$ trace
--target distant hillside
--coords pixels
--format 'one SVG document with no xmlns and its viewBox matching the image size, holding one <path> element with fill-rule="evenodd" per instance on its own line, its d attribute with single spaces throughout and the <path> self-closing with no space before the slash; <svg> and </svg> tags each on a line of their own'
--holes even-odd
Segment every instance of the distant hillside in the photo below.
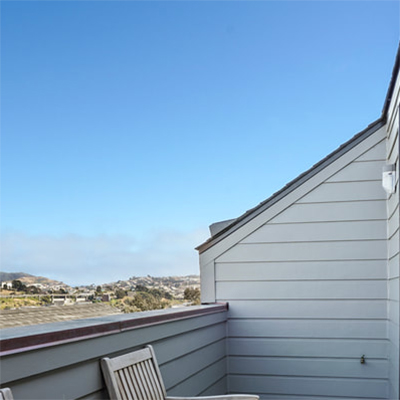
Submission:
<svg viewBox="0 0 400 400">
<path fill-rule="evenodd" d="M 18 279 L 22 282 L 27 285 L 38 284 L 38 283 L 42 284 L 55 285 L 60 285 L 67 286 L 62 282 L 53 280 L 45 277 L 39 276 L 35 276 L 27 273 L 21 272 L 10 273 L 8 272 L 0 272 L 0 282 L 10 281 Z"/>
<path fill-rule="evenodd" d="M 34 276 L 23 272 L 0 272 L 0 281 L 2 282 L 7 281 L 11 281 L 16 279 L 20 279 L 26 277 L 32 277 Z"/>
</svg>

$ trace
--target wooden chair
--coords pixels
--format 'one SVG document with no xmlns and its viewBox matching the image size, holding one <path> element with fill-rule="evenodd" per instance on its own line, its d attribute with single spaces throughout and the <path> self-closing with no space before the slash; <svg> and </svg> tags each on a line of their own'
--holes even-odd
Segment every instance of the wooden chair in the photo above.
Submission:
<svg viewBox="0 0 400 400">
<path fill-rule="evenodd" d="M 101 360 L 101 366 L 109 394 L 111 400 L 258 400 L 259 396 L 247 395 L 231 395 L 196 397 L 175 397 L 167 396 L 165 388 L 152 346 L 148 345 L 143 349 L 111 359 L 106 357 Z"/>
<path fill-rule="evenodd" d="M 4 388 L 0 389 L 0 400 L 14 400 L 13 397 L 11 390 L 12 389 L 7 388 Z"/>
</svg>

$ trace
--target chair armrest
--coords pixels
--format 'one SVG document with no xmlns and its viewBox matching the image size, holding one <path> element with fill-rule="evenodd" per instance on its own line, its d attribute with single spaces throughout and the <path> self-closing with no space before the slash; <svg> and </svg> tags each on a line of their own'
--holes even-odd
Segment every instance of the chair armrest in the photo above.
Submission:
<svg viewBox="0 0 400 400">
<path fill-rule="evenodd" d="M 189 397 L 182 397 L 168 396 L 164 399 L 166 400 L 259 400 L 259 396 L 255 395 L 218 395 L 216 396 L 211 396 Z"/>
</svg>

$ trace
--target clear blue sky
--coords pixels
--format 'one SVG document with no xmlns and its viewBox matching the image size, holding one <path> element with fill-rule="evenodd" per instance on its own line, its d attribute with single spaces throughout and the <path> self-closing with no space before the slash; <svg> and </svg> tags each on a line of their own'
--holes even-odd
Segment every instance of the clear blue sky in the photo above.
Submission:
<svg viewBox="0 0 400 400">
<path fill-rule="evenodd" d="M 198 273 L 198 254 L 193 248 L 208 238 L 208 224 L 236 217 L 266 198 L 379 117 L 390 79 L 399 40 L 399 1 L 164 1 L 2 2 L 1 6 L 1 202 L 2 270 L 27 272 L 65 281 L 70 284 L 109 282 L 135 275 L 165 275 Z"/>
</svg>

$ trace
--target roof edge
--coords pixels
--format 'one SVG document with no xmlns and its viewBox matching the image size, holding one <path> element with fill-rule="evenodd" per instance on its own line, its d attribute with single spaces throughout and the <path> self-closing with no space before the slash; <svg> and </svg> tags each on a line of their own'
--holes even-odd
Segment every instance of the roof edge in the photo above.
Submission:
<svg viewBox="0 0 400 400">
<path fill-rule="evenodd" d="M 392 74 L 388 89 L 384 103 L 384 106 L 383 106 L 381 118 L 386 119 L 390 104 L 393 95 L 394 89 L 398 75 L 399 75 L 400 67 L 400 41 L 398 47 L 394 66 L 392 72 Z"/>
<path fill-rule="evenodd" d="M 352 137 L 351 139 L 344 143 L 331 153 L 307 170 L 288 183 L 281 189 L 259 204 L 232 221 L 229 225 L 212 236 L 206 241 L 195 248 L 200 254 L 219 242 L 246 223 L 257 216 L 307 181 L 360 143 L 385 125 L 385 118 L 383 114 L 381 117 L 369 125 L 363 130 Z"/>
</svg>

